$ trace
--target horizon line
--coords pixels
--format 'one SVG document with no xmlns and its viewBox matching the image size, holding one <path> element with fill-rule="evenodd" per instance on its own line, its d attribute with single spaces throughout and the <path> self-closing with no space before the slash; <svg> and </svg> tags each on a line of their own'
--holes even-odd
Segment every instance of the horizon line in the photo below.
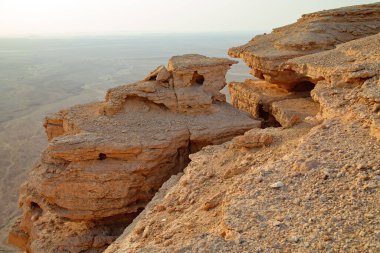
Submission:
<svg viewBox="0 0 380 253">
<path fill-rule="evenodd" d="M 225 34 L 223 35 L 234 34 L 250 34 L 254 35 L 262 33 L 267 33 L 267 30 L 259 30 L 253 31 L 243 30 L 241 31 L 213 31 L 191 32 L 121 32 L 99 33 L 85 33 L 49 34 L 40 35 L 36 34 L 24 35 L 0 35 L 0 39 L 33 39 L 56 38 L 68 38 L 91 37 L 104 37 L 108 36 L 112 37 L 133 36 L 148 36 L 177 35 L 179 36 L 184 35 L 220 35 Z"/>
</svg>

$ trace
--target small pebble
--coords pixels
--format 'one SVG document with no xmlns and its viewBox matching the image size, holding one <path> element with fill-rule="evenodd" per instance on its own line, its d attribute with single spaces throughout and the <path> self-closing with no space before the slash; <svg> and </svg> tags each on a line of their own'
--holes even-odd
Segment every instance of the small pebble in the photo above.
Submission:
<svg viewBox="0 0 380 253">
<path fill-rule="evenodd" d="M 274 189 L 278 189 L 283 187 L 284 185 L 284 183 L 280 181 L 277 182 L 270 185 L 270 187 Z"/>
<path fill-rule="evenodd" d="M 294 243 L 298 243 L 300 240 L 299 236 L 295 235 L 294 235 L 290 237 L 289 236 L 289 241 Z"/>
</svg>

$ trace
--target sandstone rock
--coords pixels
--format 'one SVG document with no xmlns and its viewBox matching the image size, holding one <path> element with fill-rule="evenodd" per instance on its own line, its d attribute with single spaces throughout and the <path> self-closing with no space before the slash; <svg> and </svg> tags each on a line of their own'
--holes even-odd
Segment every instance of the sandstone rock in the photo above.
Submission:
<svg viewBox="0 0 380 253">
<path fill-rule="evenodd" d="M 171 73 L 164 67 L 157 75 L 156 80 L 159 81 L 164 82 L 168 82 L 171 76 Z"/>
<path fill-rule="evenodd" d="M 367 36 L 375 34 L 380 32 L 380 4 L 376 3 L 367 5 L 354 6 L 324 11 L 303 15 L 296 23 L 275 29 L 269 34 L 259 35 L 243 46 L 232 48 L 229 51 L 229 55 L 235 57 L 242 58 L 252 70 L 251 73 L 255 76 L 273 83 L 282 84 L 290 90 L 298 83 L 309 80 L 296 72 L 290 72 L 281 70 L 281 65 L 290 59 L 323 51 L 333 49 L 336 45 Z"/>
<path fill-rule="evenodd" d="M 222 58 L 212 58 L 200 55 L 193 55 L 174 56 L 169 60 L 168 69 L 173 77 L 173 86 L 163 86 L 161 81 L 166 80 L 167 71 L 165 67 L 161 66 L 154 71 L 143 81 L 114 88 L 109 90 L 106 96 L 106 100 L 101 113 L 108 115 L 114 114 L 122 110 L 127 99 L 133 97 L 139 97 L 153 102 L 166 107 L 173 112 L 188 113 L 208 113 L 212 112 L 212 105 L 214 101 L 225 101 L 220 91 L 226 85 L 225 76 L 231 65 L 238 62 Z"/>
<path fill-rule="evenodd" d="M 173 73 L 174 88 L 177 95 L 178 103 L 178 110 L 182 112 L 198 110 L 205 111 L 215 98 L 217 98 L 221 96 L 220 90 L 226 85 L 225 75 L 231 65 L 235 64 L 238 62 L 223 58 L 211 58 L 195 54 L 187 54 L 189 55 L 175 56 L 170 59 L 168 65 L 168 70 Z M 189 87 L 192 87 L 192 92 L 189 92 Z"/>
<path fill-rule="evenodd" d="M 235 107 L 248 112 L 255 118 L 263 117 L 262 113 L 271 113 L 271 104 L 276 101 L 294 98 L 307 97 L 311 94 L 307 91 L 295 92 L 291 92 L 278 86 L 279 85 L 269 83 L 265 81 L 259 80 L 249 80 L 249 79 L 242 83 L 238 82 L 231 82 L 228 86 L 230 92 L 231 98 L 231 102 Z"/>
<path fill-rule="evenodd" d="M 173 57 L 170 64 L 171 72 L 174 76 L 174 86 L 160 85 L 168 78 L 165 68 L 161 66 L 153 72 L 143 81 L 110 89 L 106 95 L 105 101 L 76 106 L 47 117 L 44 125 L 50 141 L 39 162 L 31 172 L 27 181 L 20 190 L 20 205 L 23 210 L 22 218 L 10 233 L 10 241 L 33 252 L 102 252 L 147 204 L 165 181 L 185 168 L 188 163 L 188 155 L 210 144 L 220 144 L 252 128 L 260 127 L 260 122 L 251 119 L 247 113 L 241 112 L 226 103 L 220 102 L 213 102 L 212 98 L 225 84 L 225 73 L 233 61 L 196 56 Z M 183 86 L 182 80 L 178 79 L 180 75 L 194 74 L 197 70 L 204 75 L 205 88 L 191 84 Z M 181 63 L 182 58 L 186 64 Z"/>
<path fill-rule="evenodd" d="M 380 57 L 378 53 L 380 49 L 380 34 L 378 34 L 342 44 L 337 46 L 337 48 L 329 51 L 301 57 L 289 60 L 287 64 L 283 66 L 286 71 L 293 71 L 310 79 L 317 83 L 314 90 L 311 93 L 314 100 L 320 103 L 320 107 L 324 118 L 334 118 L 338 116 L 348 121 L 359 120 L 371 127 L 371 134 L 378 139 L 377 129 L 379 128 L 378 118 L 378 114 L 372 110 L 374 104 L 379 103 L 380 99 L 380 76 L 379 72 L 380 66 Z"/>
<path fill-rule="evenodd" d="M 311 99 L 301 98 L 296 99 L 290 99 L 279 101 L 272 103 L 271 108 L 271 112 L 278 122 L 284 127 L 290 127 L 298 123 L 303 122 L 306 117 L 312 117 L 316 115 L 319 111 L 319 104 L 315 102 Z"/>
<path fill-rule="evenodd" d="M 263 133 L 258 133 L 255 131 L 247 131 L 243 136 L 239 136 L 233 139 L 232 144 L 231 142 L 232 147 L 237 148 L 249 148 L 247 149 L 253 148 L 262 147 L 270 145 L 273 141 L 273 136 Z"/>
<path fill-rule="evenodd" d="M 8 243 L 9 243 L 16 246 L 22 250 L 27 250 L 26 246 L 29 238 L 28 234 L 20 228 L 21 219 L 19 218 L 18 218 L 11 229 L 11 230 L 9 233 L 8 239 Z"/>
<path fill-rule="evenodd" d="M 281 181 L 277 181 L 279 182 L 276 182 L 270 185 L 270 188 L 277 189 L 284 187 L 284 183 Z"/>
<path fill-rule="evenodd" d="M 300 81 L 314 82 L 316 86 L 311 92 L 313 100 L 320 104 L 321 111 L 316 117 L 320 125 L 301 124 L 291 128 L 277 128 L 255 129 L 241 137 L 235 137 L 229 144 L 207 147 L 189 157 L 191 161 L 180 179 L 172 180 L 134 221 L 132 226 L 128 227 L 120 238 L 107 249 L 106 253 L 125 252 L 254 252 L 278 251 L 307 252 L 311 249 L 330 252 L 351 251 L 360 252 L 364 251 L 377 252 L 380 247 L 377 241 L 379 225 L 370 218 L 380 215 L 378 184 L 374 179 L 378 174 L 378 170 L 366 165 L 380 163 L 380 143 L 369 134 L 376 136 L 379 128 L 377 111 L 372 109 L 379 101 L 379 47 L 378 35 L 359 38 L 379 32 L 379 4 L 344 8 L 306 15 L 297 24 L 278 29 L 271 35 L 256 37 L 250 44 L 232 51 L 246 60 L 251 65 L 254 74 L 269 81 L 280 82 L 287 90 L 295 88 Z M 253 132 L 258 136 L 267 135 L 276 140 L 264 148 L 253 148 L 242 151 L 235 148 L 236 144 L 244 146 Z M 270 109 L 274 105 L 279 115 L 298 103 L 310 105 L 313 116 L 318 106 L 313 102 L 298 98 L 294 101 L 287 98 L 270 103 Z M 211 202 L 220 192 L 224 192 L 222 204 L 208 210 L 210 215 L 204 215 L 205 203 Z M 149 224 L 151 233 L 145 238 L 134 238 L 134 229 Z M 172 206 L 174 211 L 153 212 L 156 206 Z M 243 98 L 248 111 L 256 112 L 250 98 Z M 356 168 L 357 164 L 365 165 L 365 170 Z M 239 95 L 249 97 L 250 93 L 240 92 Z M 274 190 L 284 186 L 286 180 L 286 190 Z M 165 241 L 170 232 L 170 244 Z M 249 159 L 249 163 L 242 162 Z"/>
<path fill-rule="evenodd" d="M 164 73 L 168 72 L 165 67 L 166 66 L 161 65 L 159 66 L 147 75 L 144 79 L 144 81 L 154 81 L 154 80 L 160 81 L 158 80 L 157 80 L 157 76 L 161 73 L 161 77 L 163 75 L 167 75 Z M 166 79 L 169 79 L 170 75 L 170 73 L 169 72 L 169 77 Z"/>
<path fill-rule="evenodd" d="M 203 210 L 208 211 L 216 207 L 221 203 L 223 199 L 224 193 L 218 193 L 218 194 L 214 196 L 209 200 L 204 203 Z"/>
<path fill-rule="evenodd" d="M 380 158 L 379 127 L 378 112 L 373 109 L 380 100 L 379 61 L 379 34 L 345 42 L 377 32 L 379 3 L 308 14 L 296 24 L 275 30 L 273 34 L 255 38 L 250 45 L 238 50 L 253 67 L 253 73 L 270 81 L 279 81 L 281 85 L 259 84 L 258 100 L 267 101 L 268 111 L 286 123 L 293 123 L 291 108 L 296 107 L 298 114 L 314 115 L 318 106 L 309 99 L 287 96 L 303 80 L 317 84 L 310 94 L 322 111 L 315 117 L 321 125 L 300 124 L 291 128 L 276 128 L 254 129 L 225 144 L 203 147 L 209 144 L 216 144 L 230 140 L 234 136 L 260 124 L 216 99 L 225 79 L 220 76 L 232 63 L 224 59 L 211 59 L 196 55 L 173 57 L 167 69 L 173 76 L 167 84 L 156 80 L 144 81 L 110 90 L 104 102 L 78 106 L 53 115 L 45 124 L 51 140 L 39 163 L 21 190 L 20 204 L 23 209 L 23 220 L 11 231 L 12 241 L 23 242 L 18 236 L 20 231 L 26 231 L 29 237 L 25 247 L 32 252 L 200 252 L 257 252 L 276 251 L 307 252 L 311 250 L 331 252 L 378 252 L 378 226 L 373 217 L 379 217 L 378 166 Z M 210 88 L 205 89 L 206 80 L 220 80 Z M 106 249 L 127 224 L 130 224 L 119 238 Z M 280 89 L 283 99 L 272 100 Z M 257 101 L 247 111 L 256 112 Z M 249 105 L 251 99 L 243 97 L 244 104 Z M 268 88 L 269 100 L 262 99 Z M 239 96 L 251 96 L 240 91 Z M 160 189 L 159 185 L 169 178 Z M 306 105 L 306 110 L 297 107 Z M 185 167 L 184 171 L 172 176 Z"/>
<path fill-rule="evenodd" d="M 366 213 L 378 212 L 379 201 L 376 189 L 363 184 L 363 191 L 355 191 L 355 197 L 351 197 L 352 190 L 346 186 L 355 183 L 359 172 L 355 170 L 343 178 L 320 179 L 320 172 L 326 166 L 332 170 L 340 168 L 349 161 L 360 161 L 363 165 L 370 161 L 380 162 L 380 156 L 372 150 L 380 150 L 379 146 L 359 124 L 343 124 L 339 119 L 327 122 L 331 126 L 327 129 L 315 128 L 306 130 L 302 128 L 290 128 L 286 129 L 270 128 L 259 130 L 270 132 L 283 141 L 271 145 L 266 149 L 255 149 L 251 151 L 251 164 L 256 164 L 233 177 L 223 177 L 230 168 L 240 165 L 240 160 L 248 156 L 224 145 L 209 147 L 191 156 L 192 161 L 186 169 L 182 177 L 170 182 L 170 186 L 165 188 L 134 221 L 133 226 L 127 228 L 121 237 L 104 252 L 137 252 L 152 251 L 163 252 L 190 251 L 203 252 L 211 244 L 213 249 L 217 248 L 221 252 L 248 252 L 276 247 L 281 251 L 308 251 L 311 247 L 315 248 L 354 249 L 360 251 L 365 248 L 365 244 L 375 241 L 377 236 L 371 232 L 377 230 L 377 224 L 372 222 L 360 222 Z M 270 188 L 272 182 L 281 182 L 295 173 L 292 164 L 309 160 L 317 160 L 318 164 L 303 174 L 292 178 L 285 191 Z M 205 215 L 205 203 L 211 202 L 219 192 L 224 192 L 222 205 L 218 205 L 213 209 L 209 209 L 210 215 Z M 322 229 L 326 231 L 334 231 L 334 241 L 315 240 L 315 230 Z M 145 238 L 133 238 L 134 229 L 149 224 L 151 233 Z M 158 205 L 173 205 L 182 212 L 151 212 Z M 344 151 L 329 153 L 319 151 L 332 146 Z M 168 232 L 175 234 L 171 237 L 171 244 L 167 245 L 164 238 Z M 266 175 L 262 178 L 268 183 L 257 183 L 256 179 L 259 174 Z M 302 234 L 302 240 L 288 235 Z M 190 192 L 191 194 L 186 201 L 179 201 Z M 377 245 L 373 244 L 368 248 L 375 251 Z M 211 239 L 209 235 L 215 234 L 217 239 Z M 356 231 L 368 231 L 359 235 Z M 351 230 L 342 230 L 343 225 Z M 207 174 L 214 175 L 205 180 Z M 325 201 L 321 201 L 320 196 L 324 196 Z M 183 224 L 192 224 L 190 228 Z M 315 148 L 316 142 L 321 147 Z M 165 226 L 161 220 L 166 219 Z M 360 156 L 359 152 L 367 155 Z M 277 183 L 275 187 L 283 184 Z"/>
<path fill-rule="evenodd" d="M 371 36 L 338 45 L 337 45 L 335 49 L 311 55 L 307 55 L 302 57 L 298 57 L 287 61 L 282 67 L 283 71 L 295 72 L 299 75 L 303 76 L 316 83 L 319 81 L 324 80 L 330 83 L 342 82 L 352 84 L 361 84 L 366 80 L 378 75 L 378 70 L 380 65 L 378 52 L 380 45 L 379 47 L 380 34 Z"/>
</svg>

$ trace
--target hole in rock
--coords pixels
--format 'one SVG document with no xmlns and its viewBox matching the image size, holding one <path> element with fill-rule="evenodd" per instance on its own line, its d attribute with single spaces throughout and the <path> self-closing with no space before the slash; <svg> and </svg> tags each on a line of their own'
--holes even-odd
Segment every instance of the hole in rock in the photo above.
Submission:
<svg viewBox="0 0 380 253">
<path fill-rule="evenodd" d="M 314 83 L 307 81 L 303 81 L 305 82 L 301 82 L 295 85 L 292 89 L 292 91 L 297 92 L 309 92 L 314 89 L 315 85 Z"/>
<path fill-rule="evenodd" d="M 94 221 L 97 226 L 102 227 L 107 227 L 108 232 L 107 234 L 111 236 L 120 236 L 128 225 L 130 225 L 133 221 L 144 209 L 145 208 L 138 208 L 137 212 L 132 213 L 120 214 L 113 216 Z"/>
<path fill-rule="evenodd" d="M 41 209 L 39 205 L 37 203 L 33 202 L 31 202 L 31 208 L 32 210 L 36 210 Z"/>
<path fill-rule="evenodd" d="M 32 220 L 36 220 L 41 215 L 43 211 L 41 207 L 36 203 L 35 202 L 31 202 L 30 205 L 30 209 L 32 216 Z"/>
<path fill-rule="evenodd" d="M 106 154 L 102 153 L 100 153 L 98 157 L 98 160 L 105 160 L 107 158 Z"/>
<path fill-rule="evenodd" d="M 276 120 L 274 116 L 269 113 L 265 111 L 262 105 L 260 105 L 259 108 L 259 118 L 263 119 L 262 120 L 261 128 L 274 127 L 281 127 L 281 124 Z"/>
<path fill-rule="evenodd" d="M 203 75 L 198 74 L 198 73 L 199 72 L 195 71 L 192 78 L 191 83 L 192 85 L 196 84 L 199 85 L 203 85 L 203 84 L 205 80 Z"/>
<path fill-rule="evenodd" d="M 148 98 L 145 98 L 137 96 L 127 96 L 124 103 L 124 110 L 133 111 L 143 111 L 162 110 L 169 110 L 169 109 L 166 105 L 162 103 L 158 103 L 150 101 Z"/>
</svg>

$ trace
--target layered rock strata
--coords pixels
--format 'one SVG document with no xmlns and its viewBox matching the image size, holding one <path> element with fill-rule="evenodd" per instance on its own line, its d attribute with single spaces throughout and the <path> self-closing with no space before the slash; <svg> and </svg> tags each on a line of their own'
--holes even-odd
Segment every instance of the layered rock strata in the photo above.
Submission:
<svg viewBox="0 0 380 253">
<path fill-rule="evenodd" d="M 310 99 L 310 91 L 289 91 L 275 84 L 273 84 L 263 80 L 251 80 L 249 79 L 244 82 L 231 82 L 228 86 L 232 105 L 240 109 L 250 113 L 253 118 L 262 120 L 262 127 L 277 126 L 289 127 L 302 121 L 306 116 L 315 116 L 318 112 L 318 103 L 316 103 Z M 303 110 L 300 108 L 313 108 L 313 110 Z M 293 102 L 297 102 L 297 106 L 293 106 Z M 286 118 L 294 118 L 290 121 L 285 119 Z M 310 88 L 315 86 L 308 84 Z"/>
<path fill-rule="evenodd" d="M 298 82 L 308 81 L 308 78 L 303 75 L 293 71 L 289 72 L 280 67 L 289 59 L 333 49 L 338 45 L 353 40 L 378 33 L 380 32 L 380 3 L 373 4 L 354 6 L 337 9 L 322 11 L 304 15 L 295 23 L 282 27 L 274 29 L 272 33 L 256 36 L 246 44 L 238 47 L 231 48 L 228 53 L 231 56 L 243 59 L 252 70 L 251 73 L 256 77 L 274 83 L 280 84 L 288 88 L 293 88 Z"/>
<path fill-rule="evenodd" d="M 380 4 L 374 4 L 355 6 L 318 12 L 305 15 L 294 24 L 275 29 L 269 34 L 256 36 L 248 43 L 239 47 L 231 48 L 228 53 L 232 56 L 242 58 L 252 69 L 252 75 L 265 80 L 247 80 L 242 83 L 231 83 L 229 87 L 232 104 L 236 107 L 251 113 L 254 118 L 266 117 L 271 125 L 279 125 L 287 127 L 298 123 L 306 117 L 315 115 L 315 110 L 306 110 L 298 112 L 291 108 L 292 102 L 276 102 L 274 109 L 271 103 L 297 97 L 310 97 L 310 92 L 319 81 L 327 81 L 336 83 L 338 79 L 348 83 L 364 81 L 375 75 L 378 68 L 376 61 L 378 55 L 377 46 L 368 44 L 374 44 L 376 39 L 376 33 L 380 32 Z M 303 103 L 299 107 L 317 107 L 306 100 L 295 100 L 298 104 Z M 363 47 L 357 52 L 358 43 L 367 43 L 368 52 L 364 52 Z M 372 120 L 373 130 L 377 132 L 376 120 Z M 339 46 L 353 40 L 358 42 L 341 47 Z M 284 113 L 288 114 L 288 120 L 284 120 Z M 369 62 L 375 66 L 363 66 Z M 371 35 L 375 36 L 371 40 L 367 38 Z M 317 98 L 313 98 L 316 102 L 320 102 Z M 281 113 L 278 108 L 284 108 Z M 300 120 L 290 120 L 292 117 Z M 314 94 L 319 88 L 314 89 Z M 367 39 L 358 40 L 363 37 Z"/>
<path fill-rule="evenodd" d="M 40 160 L 30 173 L 28 180 L 21 188 L 19 204 L 24 213 L 10 233 L 9 241 L 25 249 L 29 252 L 102 252 L 123 230 L 146 205 L 165 181 L 172 175 L 179 173 L 188 163 L 188 155 L 207 145 L 223 143 L 250 129 L 260 127 L 260 122 L 251 119 L 247 113 L 241 112 L 224 102 L 224 98 L 220 91 L 225 85 L 225 73 L 235 61 L 198 55 L 185 55 L 171 58 L 167 68 L 161 66 L 151 73 L 142 81 L 117 87 L 109 90 L 104 101 L 75 106 L 47 117 L 44 125 L 49 139 L 49 145 L 42 155 Z"/>
<path fill-rule="evenodd" d="M 380 147 L 379 131 L 380 111 L 380 34 L 370 35 L 377 29 L 379 4 L 350 7 L 307 15 L 300 21 L 305 22 L 310 18 L 310 33 L 315 33 L 312 28 L 321 25 L 318 20 L 328 21 L 318 33 L 318 44 L 310 43 L 309 32 L 293 36 L 294 25 L 281 28 L 283 42 L 289 40 L 298 47 L 290 58 L 285 54 L 283 62 L 259 76 L 267 81 L 248 81 L 240 84 L 229 85 L 235 94 L 234 105 L 247 110 L 255 117 L 262 117 L 260 111 L 266 111 L 287 127 L 258 129 L 253 129 L 227 143 L 204 148 L 199 152 L 190 156 L 191 162 L 182 173 L 172 177 L 164 186 L 147 207 L 124 232 L 122 236 L 107 249 L 106 253 L 133 252 L 378 252 L 380 248 L 379 238 L 380 224 L 376 218 L 380 215 Z M 273 66 L 280 49 L 269 47 L 257 57 L 250 57 L 254 74 L 264 70 L 257 67 Z M 336 33 L 336 29 L 350 31 L 352 41 L 340 41 L 338 47 L 331 43 L 331 35 Z M 280 33 L 275 29 L 273 34 L 251 40 L 253 44 L 260 41 L 261 45 L 272 45 L 272 39 Z M 305 81 L 310 88 L 308 92 L 311 97 L 296 96 L 299 83 Z M 319 46 L 314 50 L 302 50 L 313 45 Z M 286 81 L 275 85 L 268 81 Z"/>
</svg>

